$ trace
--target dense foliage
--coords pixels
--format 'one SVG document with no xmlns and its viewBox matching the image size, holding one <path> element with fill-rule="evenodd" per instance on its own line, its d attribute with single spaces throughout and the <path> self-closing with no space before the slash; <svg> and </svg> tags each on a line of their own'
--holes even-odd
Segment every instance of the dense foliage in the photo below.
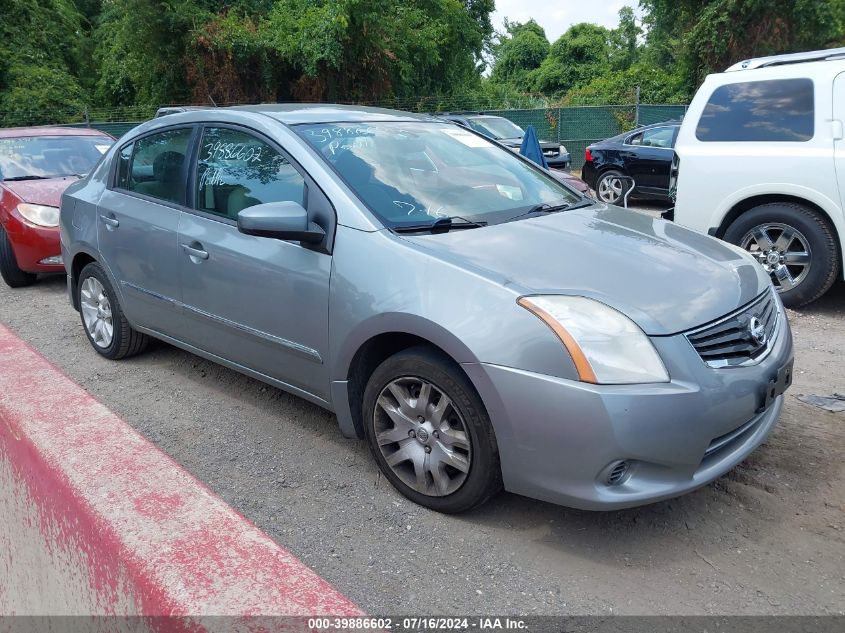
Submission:
<svg viewBox="0 0 845 633">
<path fill-rule="evenodd" d="M 845 0 L 640 0 L 640 19 L 629 6 L 620 10 L 618 27 L 610 30 L 593 24 L 575 24 L 553 43 L 538 22 L 505 22 L 504 32 L 495 35 L 490 20 L 495 0 L 0 0 L 0 125 L 21 122 L 49 123 L 82 118 L 92 109 L 156 106 L 173 103 L 221 103 L 298 100 L 323 100 L 385 103 L 420 109 L 525 104 L 534 99 L 548 105 L 550 97 L 563 104 L 631 103 L 638 85 L 643 103 L 686 102 L 704 76 L 746 56 L 845 45 Z"/>
<path fill-rule="evenodd" d="M 557 96 L 569 104 L 632 103 L 638 85 L 643 103 L 682 103 L 688 101 L 706 74 L 722 70 L 740 59 L 756 56 L 845 45 L 845 0 L 639 0 L 643 18 L 639 23 L 631 7 L 621 9 L 617 29 L 607 29 L 591 24 L 575 24 L 551 45 L 536 23 L 510 23 L 493 46 L 494 64 L 490 80 L 513 89 Z"/>
</svg>

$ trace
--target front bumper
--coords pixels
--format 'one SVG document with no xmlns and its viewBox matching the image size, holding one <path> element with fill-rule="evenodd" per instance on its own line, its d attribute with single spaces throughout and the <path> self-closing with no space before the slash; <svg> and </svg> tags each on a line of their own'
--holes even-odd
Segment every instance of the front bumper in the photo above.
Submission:
<svg viewBox="0 0 845 633">
<path fill-rule="evenodd" d="M 485 363 L 468 370 L 488 407 L 498 441 L 505 488 L 511 492 L 579 509 L 607 510 L 631 507 L 677 496 L 707 484 L 740 463 L 765 440 L 776 423 L 783 405 L 782 394 L 761 411 L 766 385 L 793 358 L 792 337 L 785 315 L 781 310 L 780 332 L 768 356 L 758 365 L 725 369 L 709 369 L 683 335 L 652 338 L 671 375 L 671 382 L 646 385 L 592 385 Z M 630 465 L 625 477 L 613 486 L 607 483 L 608 468 L 625 459 Z"/>
<path fill-rule="evenodd" d="M 42 227 L 33 225 L 19 218 L 15 215 L 10 215 L 5 228 L 13 249 L 18 266 L 22 270 L 33 273 L 43 273 L 64 272 L 64 267 L 62 263 L 41 263 L 48 258 L 61 257 L 60 235 L 58 227 Z"/>
<path fill-rule="evenodd" d="M 571 155 L 567 152 L 562 152 L 554 157 L 545 156 L 546 163 L 550 168 L 563 169 L 568 170 L 571 165 Z"/>
</svg>

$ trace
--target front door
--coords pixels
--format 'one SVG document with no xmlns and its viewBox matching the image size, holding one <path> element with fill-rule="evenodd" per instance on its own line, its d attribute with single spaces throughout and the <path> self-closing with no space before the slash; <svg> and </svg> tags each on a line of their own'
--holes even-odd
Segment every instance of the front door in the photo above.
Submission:
<svg viewBox="0 0 845 633">
<path fill-rule="evenodd" d="M 324 399 L 328 397 L 329 378 L 327 368 L 329 282 L 332 256 L 297 243 L 242 234 L 237 230 L 237 213 L 248 206 L 275 201 L 294 201 L 308 207 L 310 197 L 306 178 L 284 155 L 267 140 L 239 127 L 205 127 L 199 147 L 194 183 L 196 212 L 184 212 L 179 227 L 180 271 L 186 328 L 182 339 L 196 347 Z"/>
<path fill-rule="evenodd" d="M 674 126 L 666 126 L 642 131 L 627 140 L 622 155 L 625 159 L 630 174 L 634 179 L 639 192 L 665 194 L 669 191 L 670 172 L 675 138 L 678 128 Z"/>
<path fill-rule="evenodd" d="M 180 214 L 185 202 L 186 160 L 194 131 L 192 126 L 168 130 L 143 137 L 121 148 L 113 185 L 106 190 L 98 205 L 98 232 L 99 250 L 105 263 L 119 285 L 125 313 L 133 324 L 169 334 L 177 330 L 179 290 L 177 236 Z"/>
</svg>

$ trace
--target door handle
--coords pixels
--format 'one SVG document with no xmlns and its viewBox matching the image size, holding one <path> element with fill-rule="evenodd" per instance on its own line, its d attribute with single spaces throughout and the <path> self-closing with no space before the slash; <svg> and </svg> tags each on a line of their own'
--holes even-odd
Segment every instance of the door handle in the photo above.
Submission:
<svg viewBox="0 0 845 633">
<path fill-rule="evenodd" d="M 111 228 L 117 228 L 120 224 L 118 220 L 113 216 L 101 214 L 100 217 L 104 224 Z"/>
<path fill-rule="evenodd" d="M 181 244 L 182 249 L 190 256 L 196 258 L 203 260 L 207 260 L 209 258 L 209 254 L 207 251 L 203 250 L 201 245 L 194 243 L 194 245 L 190 244 Z"/>
</svg>

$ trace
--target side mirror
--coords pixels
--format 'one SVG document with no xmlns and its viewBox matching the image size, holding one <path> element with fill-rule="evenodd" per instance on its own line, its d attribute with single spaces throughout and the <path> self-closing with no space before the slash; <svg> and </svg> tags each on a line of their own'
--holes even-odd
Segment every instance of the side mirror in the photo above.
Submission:
<svg viewBox="0 0 845 633">
<path fill-rule="evenodd" d="M 299 203 L 288 201 L 260 204 L 243 209 L 238 214 L 237 222 L 238 230 L 245 234 L 284 240 L 297 241 L 310 244 L 319 244 L 325 239 L 325 231 L 313 222 L 309 222 L 307 212 Z"/>
</svg>

